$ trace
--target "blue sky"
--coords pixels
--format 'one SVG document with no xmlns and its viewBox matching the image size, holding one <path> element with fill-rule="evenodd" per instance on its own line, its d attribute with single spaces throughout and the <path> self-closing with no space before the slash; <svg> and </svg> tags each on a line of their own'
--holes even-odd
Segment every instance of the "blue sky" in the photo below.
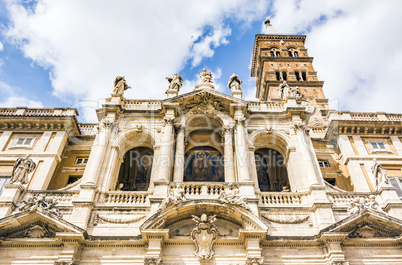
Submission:
<svg viewBox="0 0 402 265">
<path fill-rule="evenodd" d="M 331 108 L 344 110 L 401 112 L 400 104 L 402 82 L 398 76 L 402 59 L 401 36 L 396 34 L 402 26 L 402 19 L 398 12 L 402 9 L 402 2 L 394 0 L 377 1 L 373 0 L 330 0 L 326 1 L 306 0 L 253 0 L 187 1 L 183 0 L 161 1 L 78 1 L 40 0 L 36 1 L 0 0 L 0 107 L 28 106 L 33 107 L 79 107 L 81 121 L 95 121 L 95 109 L 112 92 L 115 75 L 124 75 L 132 89 L 125 92 L 127 98 L 164 98 L 167 85 L 166 77 L 178 72 L 185 79 L 181 94 L 190 91 L 198 81 L 198 76 L 202 68 L 211 69 L 215 74 L 218 91 L 230 94 L 226 86 L 231 73 L 237 73 L 242 81 L 243 97 L 249 100 L 255 100 L 255 80 L 250 77 L 250 65 L 255 34 L 264 33 L 263 20 L 269 16 L 273 25 L 279 32 L 308 35 L 306 45 L 311 56 L 315 57 L 314 65 L 320 79 L 325 81 L 324 91 L 332 103 Z"/>
</svg>

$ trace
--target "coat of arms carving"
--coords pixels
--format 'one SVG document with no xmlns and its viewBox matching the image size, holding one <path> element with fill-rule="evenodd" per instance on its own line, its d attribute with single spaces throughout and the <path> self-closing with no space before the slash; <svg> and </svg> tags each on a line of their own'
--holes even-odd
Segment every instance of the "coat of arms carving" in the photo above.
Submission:
<svg viewBox="0 0 402 265">
<path fill-rule="evenodd" d="M 195 242 L 196 248 L 195 255 L 200 259 L 210 259 L 214 255 L 214 251 L 212 250 L 213 244 L 217 237 L 217 230 L 213 224 L 216 220 L 215 215 L 211 216 L 207 216 L 206 214 L 202 214 L 201 217 L 196 216 L 192 215 L 193 219 L 196 223 L 196 227 L 192 230 L 191 235 L 192 240 Z"/>
</svg>

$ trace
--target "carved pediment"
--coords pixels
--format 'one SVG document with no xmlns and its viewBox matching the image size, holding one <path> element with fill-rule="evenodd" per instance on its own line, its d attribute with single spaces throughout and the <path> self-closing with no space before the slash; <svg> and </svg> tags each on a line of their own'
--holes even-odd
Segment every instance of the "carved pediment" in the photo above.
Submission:
<svg viewBox="0 0 402 265">
<path fill-rule="evenodd" d="M 176 102 L 180 104 L 180 109 L 186 113 L 191 111 L 197 114 L 200 113 L 206 114 L 215 111 L 229 112 L 231 103 L 242 103 L 245 101 L 225 94 L 210 90 L 206 90 L 202 89 L 202 90 L 190 92 L 167 100 L 167 102 Z"/>
<path fill-rule="evenodd" d="M 19 228 L 14 229 L 1 233 L 0 236 L 6 238 L 55 238 L 57 232 L 65 232 L 65 231 L 56 227 L 50 225 L 41 221 L 35 221 Z"/>
<path fill-rule="evenodd" d="M 52 214 L 38 210 L 31 211 L 27 210 L 0 219 L 0 236 L 7 239 L 28 238 L 55 238 L 57 233 L 70 233 L 80 235 L 86 235 L 86 231 L 81 228 L 62 219 L 57 218 Z"/>
<path fill-rule="evenodd" d="M 370 209 L 364 209 L 360 214 L 356 214 L 348 217 L 322 230 L 321 230 L 320 234 L 326 233 L 327 234 L 335 234 L 339 233 L 346 234 L 348 238 L 392 238 L 400 236 L 402 233 L 402 220 L 386 215 Z"/>
</svg>

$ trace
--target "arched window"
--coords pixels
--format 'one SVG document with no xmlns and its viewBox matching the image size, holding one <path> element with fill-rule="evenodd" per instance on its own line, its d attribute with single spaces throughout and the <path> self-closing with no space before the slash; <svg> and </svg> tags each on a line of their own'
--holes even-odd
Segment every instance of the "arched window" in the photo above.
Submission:
<svg viewBox="0 0 402 265">
<path fill-rule="evenodd" d="M 283 71 L 282 74 L 282 79 L 286 81 L 287 79 L 287 72 Z"/>
<path fill-rule="evenodd" d="M 273 149 L 267 148 L 256 150 L 255 155 L 255 160 L 258 182 L 260 190 L 264 192 L 269 191 L 280 191 L 289 190 L 289 184 L 286 166 L 284 163 L 284 157 L 277 151 Z"/>
<path fill-rule="evenodd" d="M 203 181 L 224 182 L 224 164 L 222 154 L 216 149 L 212 147 L 208 146 L 198 146 L 189 150 L 185 155 L 185 160 L 184 181 Z"/>
<path fill-rule="evenodd" d="M 116 187 L 117 190 L 130 191 L 144 191 L 148 190 L 151 175 L 153 159 L 153 150 L 149 148 L 145 147 L 139 147 L 129 150 L 123 157 L 123 162 L 120 167 L 119 175 L 118 180 Z"/>
<path fill-rule="evenodd" d="M 302 81 L 306 81 L 307 80 L 307 76 L 306 72 L 302 72 Z"/>
<path fill-rule="evenodd" d="M 294 53 L 294 57 L 298 57 L 298 52 L 296 50 Z"/>
<path fill-rule="evenodd" d="M 276 48 L 271 48 L 270 53 L 272 57 L 280 57 L 280 51 Z"/>
</svg>

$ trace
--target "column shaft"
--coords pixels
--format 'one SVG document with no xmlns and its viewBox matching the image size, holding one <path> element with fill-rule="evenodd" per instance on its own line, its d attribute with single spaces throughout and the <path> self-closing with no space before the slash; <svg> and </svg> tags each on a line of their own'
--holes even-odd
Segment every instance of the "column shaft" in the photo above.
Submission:
<svg viewBox="0 0 402 265">
<path fill-rule="evenodd" d="M 234 162 L 233 149 L 232 134 L 232 130 L 228 128 L 224 132 L 224 162 L 225 178 L 225 182 L 233 182 L 235 181 L 234 174 Z"/>
<path fill-rule="evenodd" d="M 184 156 L 185 146 L 184 141 L 185 139 L 184 128 L 180 128 L 176 138 L 176 146 L 175 161 L 174 172 L 173 181 L 176 182 L 183 182 L 184 170 Z"/>
</svg>

